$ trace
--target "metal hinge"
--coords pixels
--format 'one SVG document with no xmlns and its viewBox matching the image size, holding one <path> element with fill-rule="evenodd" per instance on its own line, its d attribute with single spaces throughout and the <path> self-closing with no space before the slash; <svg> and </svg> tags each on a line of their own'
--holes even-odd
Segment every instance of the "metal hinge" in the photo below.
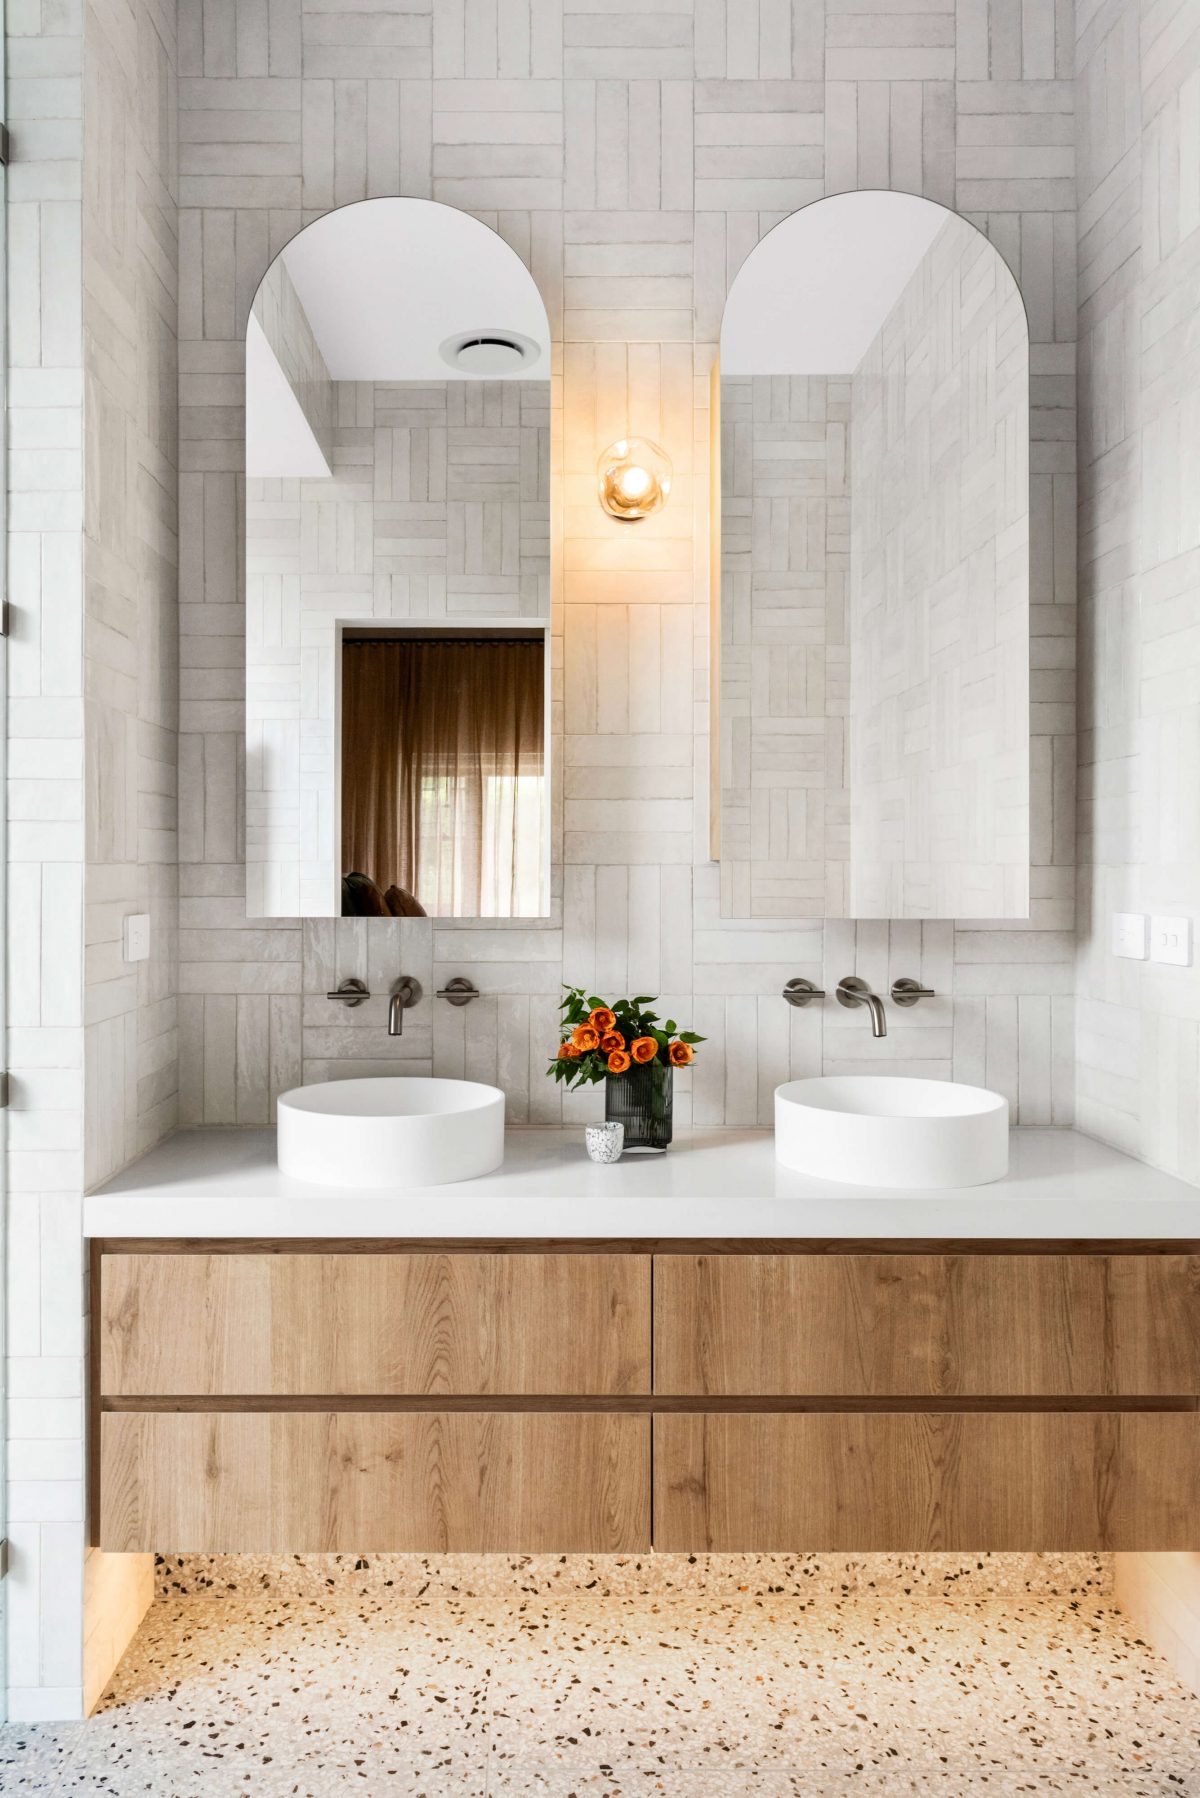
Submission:
<svg viewBox="0 0 1200 1798">
<path fill-rule="evenodd" d="M 10 633 L 10 602 L 4 599 L 0 604 L 0 638 L 7 638 Z"/>
<path fill-rule="evenodd" d="M 7 1538 L 2 1538 L 0 1542 L 0 1580 L 8 1574 L 9 1568 L 9 1543 Z"/>
<path fill-rule="evenodd" d="M 10 1096 L 10 1078 L 8 1072 L 2 1072 L 0 1076 L 0 1109 L 8 1108 Z"/>
<path fill-rule="evenodd" d="M 0 166 L 7 166 L 10 161 L 10 138 L 8 129 L 6 125 L 0 124 Z"/>
</svg>

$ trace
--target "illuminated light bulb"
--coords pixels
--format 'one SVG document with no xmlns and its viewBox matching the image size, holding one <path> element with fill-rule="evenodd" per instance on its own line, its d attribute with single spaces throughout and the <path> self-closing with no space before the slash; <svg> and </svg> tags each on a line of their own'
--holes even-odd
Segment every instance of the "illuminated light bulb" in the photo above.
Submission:
<svg viewBox="0 0 1200 1798">
<path fill-rule="evenodd" d="M 672 470 L 670 461 L 659 445 L 647 439 L 631 438 L 616 441 L 598 458 L 597 469 L 598 494 L 602 508 L 613 517 L 623 521 L 636 521 L 661 509 L 670 493 Z"/>
<path fill-rule="evenodd" d="M 622 499 L 631 502 L 642 499 L 653 485 L 653 478 L 647 470 L 636 466 L 631 466 L 621 470 L 616 476 L 615 485 Z"/>
</svg>

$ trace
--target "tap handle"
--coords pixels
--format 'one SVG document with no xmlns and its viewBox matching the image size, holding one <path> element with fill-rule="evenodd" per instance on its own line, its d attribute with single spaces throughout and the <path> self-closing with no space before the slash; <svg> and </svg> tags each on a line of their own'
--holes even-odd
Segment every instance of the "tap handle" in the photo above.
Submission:
<svg viewBox="0 0 1200 1798">
<path fill-rule="evenodd" d="M 327 992 L 327 1000 L 338 1001 L 352 1008 L 358 1006 L 371 996 L 368 988 L 365 982 L 355 976 L 342 981 L 336 989 Z"/>
<path fill-rule="evenodd" d="M 463 1006 L 481 995 L 479 990 L 470 979 L 464 976 L 455 976 L 450 979 L 445 987 L 437 990 L 437 996 L 445 999 L 451 1004 L 457 1007 Z"/>
<path fill-rule="evenodd" d="M 891 988 L 891 997 L 894 1003 L 901 1007 L 910 1007 L 916 1004 L 919 1000 L 936 996 L 934 989 L 923 985 L 917 980 L 910 977 L 901 977 L 894 981 Z"/>
<path fill-rule="evenodd" d="M 823 999 L 825 995 L 824 990 L 819 988 L 811 981 L 803 977 L 794 977 L 787 982 L 782 990 L 782 996 L 791 1007 L 805 1007 L 815 1000 Z"/>
</svg>

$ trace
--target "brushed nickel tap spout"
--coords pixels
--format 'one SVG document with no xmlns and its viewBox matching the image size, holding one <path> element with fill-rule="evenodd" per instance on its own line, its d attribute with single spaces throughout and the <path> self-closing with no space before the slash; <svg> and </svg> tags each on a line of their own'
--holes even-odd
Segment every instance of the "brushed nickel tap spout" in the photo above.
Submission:
<svg viewBox="0 0 1200 1798">
<path fill-rule="evenodd" d="M 420 983 L 411 977 L 402 976 L 396 983 L 391 994 L 389 1008 L 388 1033 L 390 1037 L 402 1037 L 404 1010 L 418 1003 L 422 994 Z"/>
<path fill-rule="evenodd" d="M 849 1009 L 865 1004 L 869 1009 L 871 1020 L 872 1034 L 875 1039 L 883 1038 L 887 1034 L 885 1013 L 881 999 L 871 991 L 865 980 L 851 975 L 839 981 L 836 994 L 839 1003 Z"/>
</svg>

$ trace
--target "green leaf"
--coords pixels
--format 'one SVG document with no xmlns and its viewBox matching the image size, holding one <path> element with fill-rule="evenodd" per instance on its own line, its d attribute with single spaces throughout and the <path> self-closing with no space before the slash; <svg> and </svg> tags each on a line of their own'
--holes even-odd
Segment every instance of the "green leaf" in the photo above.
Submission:
<svg viewBox="0 0 1200 1798">
<path fill-rule="evenodd" d="M 656 997 L 655 995 L 641 995 L 633 998 L 629 1003 L 634 1007 L 639 1007 L 648 1004 L 653 1003 Z"/>
<path fill-rule="evenodd" d="M 679 1040 L 685 1044 L 692 1045 L 705 1041 L 706 1038 L 694 1032 L 688 1031 L 681 1031 L 679 1034 Z"/>
<path fill-rule="evenodd" d="M 665 1049 L 668 1044 L 668 1037 L 664 1031 L 656 1029 L 652 1029 L 649 1033 L 657 1043 L 660 1049 Z"/>
<path fill-rule="evenodd" d="M 677 1028 L 676 1022 L 668 1019 L 664 1027 L 668 1035 L 673 1035 Z"/>
</svg>

